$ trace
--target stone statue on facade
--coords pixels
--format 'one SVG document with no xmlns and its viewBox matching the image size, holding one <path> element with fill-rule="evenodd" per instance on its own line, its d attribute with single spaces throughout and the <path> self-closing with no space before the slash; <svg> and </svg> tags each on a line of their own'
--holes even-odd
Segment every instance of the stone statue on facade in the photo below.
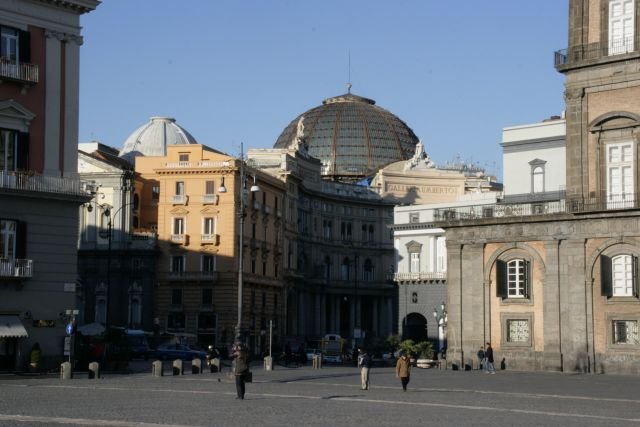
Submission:
<svg viewBox="0 0 640 427">
<path fill-rule="evenodd" d="M 405 166 L 405 170 L 413 169 L 419 166 L 427 168 L 434 168 L 435 166 L 434 162 L 430 158 L 426 152 L 424 151 L 424 147 L 420 139 L 415 148 L 415 152 L 412 158 L 406 161 Z"/>
<path fill-rule="evenodd" d="M 296 151 L 305 156 L 308 156 L 308 143 L 306 135 L 305 137 L 304 117 L 305 116 L 301 116 L 297 124 L 297 128 L 295 137 L 293 138 L 288 148 Z"/>
</svg>

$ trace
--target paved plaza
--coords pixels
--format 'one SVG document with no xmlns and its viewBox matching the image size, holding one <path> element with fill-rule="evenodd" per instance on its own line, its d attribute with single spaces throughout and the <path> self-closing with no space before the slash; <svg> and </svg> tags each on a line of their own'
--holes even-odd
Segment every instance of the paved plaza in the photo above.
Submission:
<svg viewBox="0 0 640 427">
<path fill-rule="evenodd" d="M 254 367 L 254 383 L 248 384 L 245 400 L 235 400 L 235 386 L 228 373 L 172 376 L 168 369 L 163 377 L 151 376 L 151 362 L 136 362 L 139 373 L 105 375 L 99 379 L 88 379 L 87 375 L 77 374 L 70 380 L 62 380 L 54 376 L 0 376 L 0 426 L 126 426 L 149 427 L 206 426 L 411 426 L 569 426 L 640 425 L 640 377 L 626 376 L 499 371 L 496 375 L 487 375 L 480 371 L 458 371 L 430 369 L 413 369 L 408 392 L 403 392 L 392 367 L 372 368 L 370 391 L 360 390 L 359 370 L 354 367 L 338 366 L 314 370 L 309 366 L 288 369 L 278 366 L 272 371 L 263 371 L 262 366 Z"/>
</svg>

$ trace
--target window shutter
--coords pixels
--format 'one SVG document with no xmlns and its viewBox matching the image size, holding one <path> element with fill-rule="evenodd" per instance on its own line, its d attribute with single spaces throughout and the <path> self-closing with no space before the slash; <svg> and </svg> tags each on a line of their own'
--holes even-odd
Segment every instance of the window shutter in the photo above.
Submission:
<svg viewBox="0 0 640 427">
<path fill-rule="evenodd" d="M 18 135 L 17 154 L 16 165 L 16 169 L 25 171 L 29 169 L 29 134 L 21 132 Z"/>
<path fill-rule="evenodd" d="M 634 297 L 638 297 L 639 296 L 638 287 L 638 257 L 634 256 L 632 256 L 632 264 L 633 272 L 632 279 L 633 289 L 633 293 Z"/>
<path fill-rule="evenodd" d="M 26 222 L 18 221 L 16 225 L 16 259 L 26 259 L 26 242 L 27 238 L 26 229 Z"/>
<path fill-rule="evenodd" d="M 27 31 L 20 31 L 19 36 L 19 58 L 20 62 L 24 62 L 28 63 L 31 62 L 30 53 L 30 33 Z"/>
<path fill-rule="evenodd" d="M 530 298 L 531 294 L 532 282 L 531 261 L 524 261 L 525 275 L 525 288 L 524 290 L 525 294 L 525 298 Z"/>
<path fill-rule="evenodd" d="M 507 270 L 505 261 L 498 260 L 496 263 L 496 297 L 507 298 Z"/>
<path fill-rule="evenodd" d="M 601 257 L 601 295 L 604 296 L 610 297 L 613 295 L 612 280 L 612 263 L 611 258 L 603 255 Z"/>
</svg>

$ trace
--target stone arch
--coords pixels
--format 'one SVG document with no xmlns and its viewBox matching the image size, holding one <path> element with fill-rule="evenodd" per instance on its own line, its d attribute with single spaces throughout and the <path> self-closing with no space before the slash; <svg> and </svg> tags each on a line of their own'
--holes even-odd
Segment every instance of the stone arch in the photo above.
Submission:
<svg viewBox="0 0 640 427">
<path fill-rule="evenodd" d="M 640 115 L 625 111 L 612 111 L 601 115 L 590 122 L 589 127 L 589 131 L 592 133 L 619 128 L 624 128 L 640 126 Z"/>
<path fill-rule="evenodd" d="M 543 259 L 540 255 L 537 250 L 525 243 L 509 243 L 502 246 L 495 251 L 493 253 L 488 259 L 484 268 L 484 283 L 490 283 L 491 273 L 494 266 L 497 260 L 500 259 L 513 258 L 517 256 L 526 256 L 535 262 L 535 265 L 539 265 L 542 270 L 542 277 L 544 277 L 544 273 L 546 270 L 546 266 Z M 514 253 L 513 256 L 505 255 L 510 252 Z"/>
<path fill-rule="evenodd" d="M 595 278 L 594 272 L 597 266 L 599 267 L 598 261 L 601 255 L 617 255 L 623 253 L 632 253 L 640 257 L 640 242 L 632 239 L 621 237 L 622 238 L 608 239 L 592 251 L 587 260 L 587 275 L 586 280 L 593 285 Z"/>
<path fill-rule="evenodd" d="M 403 339 L 411 339 L 417 342 L 426 341 L 428 337 L 427 328 L 427 318 L 421 314 L 416 312 L 411 312 L 406 315 L 403 322 L 404 326 L 403 331 Z"/>
</svg>

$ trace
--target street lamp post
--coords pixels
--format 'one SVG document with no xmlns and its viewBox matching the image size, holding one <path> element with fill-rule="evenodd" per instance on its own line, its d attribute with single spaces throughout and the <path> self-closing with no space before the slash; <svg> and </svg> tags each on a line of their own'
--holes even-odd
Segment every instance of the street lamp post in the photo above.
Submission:
<svg viewBox="0 0 640 427">
<path fill-rule="evenodd" d="M 235 328 L 235 341 L 241 341 L 243 304 L 242 305 L 243 287 L 243 268 L 244 234 L 245 212 L 246 183 L 244 159 L 243 143 L 241 143 L 240 161 L 239 170 L 239 209 L 238 213 L 239 225 L 239 236 L 238 273 L 237 306 L 237 322 Z M 250 189 L 251 192 L 256 192 L 260 190 L 256 183 L 254 175 L 253 184 Z M 219 189 L 219 193 L 226 193 L 227 191 L 224 185 L 224 177 L 222 183 Z"/>
<path fill-rule="evenodd" d="M 447 316 L 446 305 L 443 301 L 438 309 L 438 307 L 434 307 L 433 315 L 436 320 L 438 327 L 439 349 L 440 353 L 445 351 L 445 339 L 447 323 Z"/>
</svg>

